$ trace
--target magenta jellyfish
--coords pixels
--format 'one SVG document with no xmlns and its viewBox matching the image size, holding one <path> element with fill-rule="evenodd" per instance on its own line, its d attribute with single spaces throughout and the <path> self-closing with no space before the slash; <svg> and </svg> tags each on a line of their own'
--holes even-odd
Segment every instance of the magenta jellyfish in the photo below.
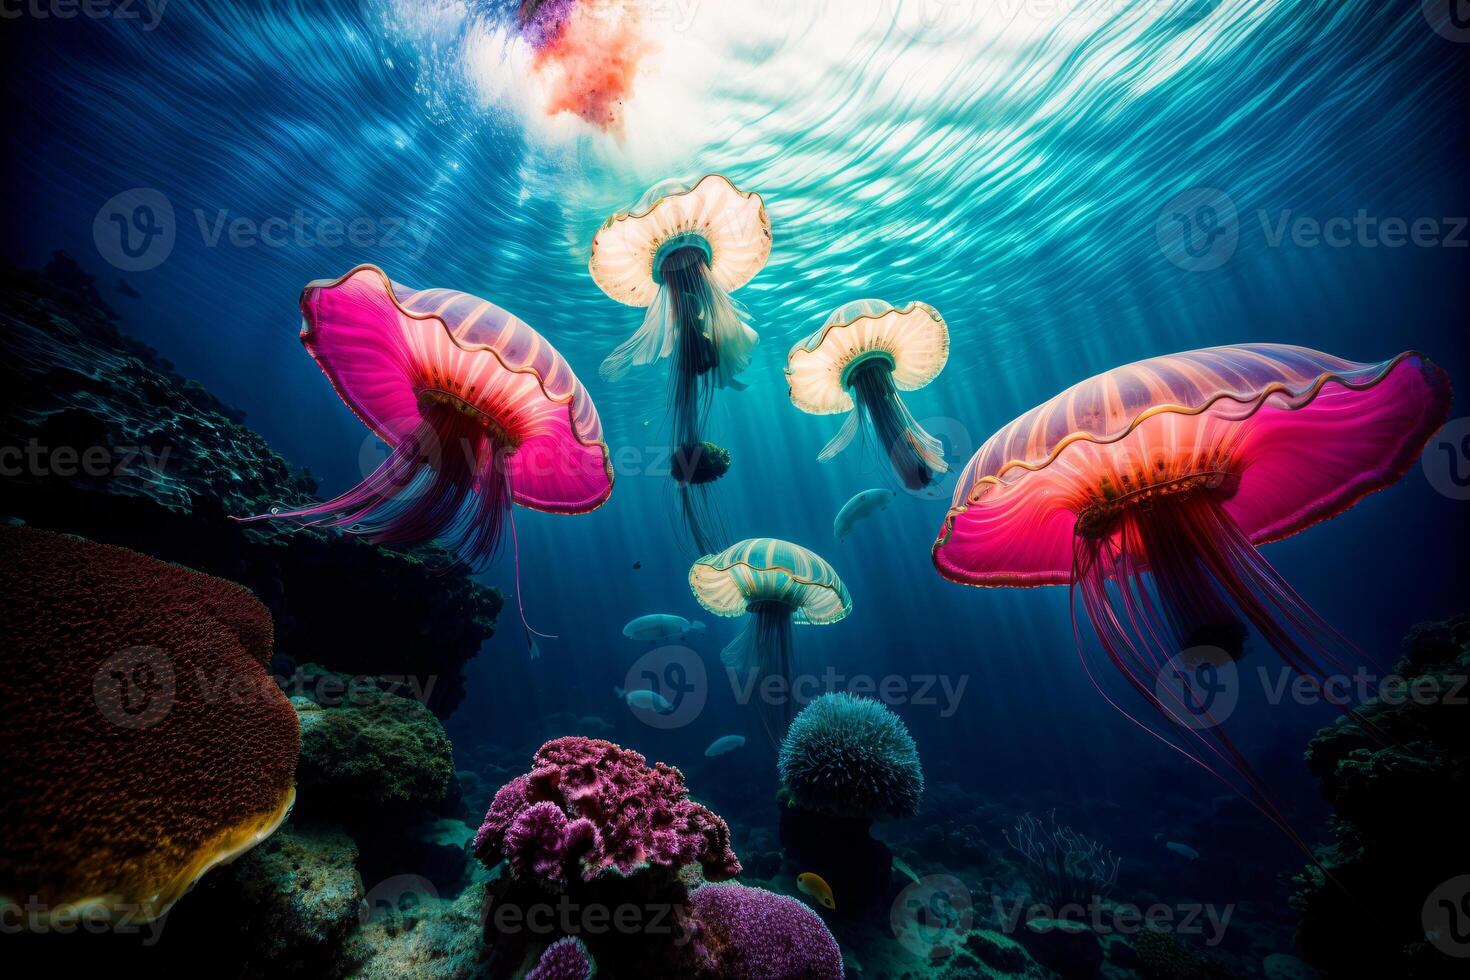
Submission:
<svg viewBox="0 0 1470 980">
<path fill-rule="evenodd" d="M 821 415 L 848 413 L 845 422 L 817 458 L 824 462 L 848 446 L 861 429 L 868 433 L 907 489 L 918 490 L 930 485 L 946 468 L 940 443 L 920 426 L 899 397 L 899 391 L 913 391 L 928 385 L 944 368 L 949 354 L 949 335 L 945 321 L 933 307 L 918 301 L 896 308 L 878 299 L 853 301 L 835 310 L 817 332 L 794 346 L 789 353 L 786 372 L 792 404 L 807 413 Z"/>
<path fill-rule="evenodd" d="M 937 571 L 952 581 L 979 586 L 1069 586 L 1093 625 L 1105 657 L 1137 692 L 1170 722 L 1174 738 L 1132 719 L 1242 792 L 1270 820 L 1292 833 L 1234 747 L 1209 715 L 1209 691 L 1163 681 L 1180 669 L 1238 659 L 1249 625 L 1293 670 L 1319 681 L 1346 645 L 1270 565 L 1258 549 L 1342 512 L 1404 474 L 1448 415 L 1451 393 L 1447 375 L 1429 360 L 1412 351 L 1378 364 L 1355 363 L 1295 346 L 1256 344 L 1200 350 L 1145 360 L 1085 380 L 1005 426 L 983 445 L 964 470 L 932 553 Z"/>
<path fill-rule="evenodd" d="M 484 299 L 448 289 L 413 290 L 393 283 L 380 268 L 363 264 L 338 279 L 313 281 L 302 291 L 302 340 L 346 404 L 390 450 L 386 460 L 358 485 L 329 501 L 266 515 L 344 529 L 381 544 L 412 545 L 437 539 L 475 566 L 493 555 L 514 505 L 559 514 L 580 514 L 599 508 L 612 493 L 613 471 L 594 403 L 559 353 L 529 325 Z"/>
<path fill-rule="evenodd" d="M 673 432 L 674 479 L 679 486 L 684 520 L 700 552 L 711 551 L 718 537 L 708 495 L 709 486 L 729 468 L 729 453 L 705 439 L 704 428 L 715 389 L 744 387 L 737 377 L 747 366 L 758 339 L 729 295 L 763 269 L 771 250 L 771 226 L 760 195 L 739 190 L 727 177 L 713 173 L 693 183 L 670 179 L 651 187 L 631 208 L 608 217 L 594 237 L 589 269 L 595 282 L 611 299 L 647 310 L 640 328 L 606 357 L 600 369 L 604 379 L 619 381 L 634 367 L 669 359 L 667 405 Z"/>
</svg>

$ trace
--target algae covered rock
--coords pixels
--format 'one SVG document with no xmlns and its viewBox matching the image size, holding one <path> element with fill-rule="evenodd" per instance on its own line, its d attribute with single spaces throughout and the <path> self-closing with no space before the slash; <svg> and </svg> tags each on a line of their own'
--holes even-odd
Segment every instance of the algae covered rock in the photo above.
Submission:
<svg viewBox="0 0 1470 980">
<path fill-rule="evenodd" d="M 1415 627 L 1405 639 L 1401 658 L 1380 688 L 1377 700 L 1360 711 L 1377 734 L 1346 718 L 1320 729 L 1307 748 L 1306 760 L 1336 812 L 1332 839 L 1317 855 L 1322 867 L 1309 866 L 1297 875 L 1292 905 L 1302 913 L 1296 937 L 1306 959 L 1331 975 L 1376 975 L 1422 980 L 1463 976 L 1463 947 L 1442 949 L 1455 940 L 1447 931 L 1437 932 L 1425 916 L 1435 894 L 1470 863 L 1470 840 L 1463 831 L 1470 804 L 1470 613 L 1446 621 Z"/>
<path fill-rule="evenodd" d="M 355 682 L 341 698 L 331 703 L 318 703 L 305 698 L 293 698 L 301 724 L 302 748 L 298 771 L 298 803 L 305 811 L 337 814 L 352 819 L 378 819 L 384 814 L 436 807 L 446 798 L 454 772 L 450 742 L 436 716 L 418 701 Z"/>
<path fill-rule="evenodd" d="M 357 849 L 350 836 L 333 827 L 288 824 L 238 862 L 223 890 L 236 900 L 235 914 L 249 937 L 253 963 L 264 973 L 312 972 L 331 963 L 348 934 L 358 925 L 363 892 L 356 869 Z"/>
</svg>

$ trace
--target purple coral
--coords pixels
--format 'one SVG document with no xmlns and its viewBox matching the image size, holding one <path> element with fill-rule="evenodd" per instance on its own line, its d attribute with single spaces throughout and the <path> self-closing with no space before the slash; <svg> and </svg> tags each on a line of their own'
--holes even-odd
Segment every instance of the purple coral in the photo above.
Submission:
<svg viewBox="0 0 1470 980">
<path fill-rule="evenodd" d="M 578 938 L 567 936 L 549 945 L 534 967 L 527 975 L 525 980 L 590 980 L 593 974 L 593 968 L 590 956 L 584 944 Z"/>
<path fill-rule="evenodd" d="M 792 898 L 757 888 L 733 884 L 703 886 L 691 892 L 692 913 L 709 933 L 709 947 L 718 959 L 718 976 L 759 978 L 763 980 L 841 980 L 844 974 L 841 950 L 821 918 L 804 904 Z"/>
<path fill-rule="evenodd" d="M 602 740 L 571 736 L 549 741 L 535 754 L 531 771 L 499 789 L 474 842 L 477 855 L 489 865 L 505 859 L 516 879 L 532 879 L 558 889 L 574 878 L 589 882 L 608 871 L 627 876 L 653 865 L 675 869 L 697 863 L 709 881 L 731 879 L 742 870 L 729 844 L 729 830 L 723 820 L 706 808 L 689 800 L 680 770 L 659 762 L 650 767 L 642 755 Z"/>
</svg>

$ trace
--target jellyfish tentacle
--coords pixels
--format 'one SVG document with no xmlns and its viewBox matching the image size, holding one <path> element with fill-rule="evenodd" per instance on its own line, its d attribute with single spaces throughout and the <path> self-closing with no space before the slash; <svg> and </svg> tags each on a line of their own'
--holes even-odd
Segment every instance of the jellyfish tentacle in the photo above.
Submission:
<svg viewBox="0 0 1470 980">
<path fill-rule="evenodd" d="M 858 366 L 848 381 L 856 412 L 882 449 L 905 486 L 915 490 L 928 486 L 947 469 L 940 442 L 924 430 L 902 402 L 888 367 L 876 361 L 869 365 Z"/>
<path fill-rule="evenodd" d="M 606 381 L 617 381 L 623 379 L 633 367 L 650 364 L 673 354 L 677 333 L 674 299 L 666 289 L 659 288 L 638 330 L 606 356 L 599 368 L 599 375 Z"/>
<path fill-rule="evenodd" d="M 834 458 L 841 452 L 848 447 L 857 435 L 860 427 L 860 419 L 858 411 L 854 410 L 848 413 L 842 425 L 838 431 L 819 453 L 817 458 L 819 462 L 825 462 Z"/>
<path fill-rule="evenodd" d="M 347 529 L 381 545 L 410 545 L 437 538 L 473 567 L 482 566 L 496 552 L 512 499 L 506 450 L 498 445 L 477 417 L 444 403 L 432 402 L 423 407 L 420 422 L 392 449 L 387 459 L 360 483 L 337 497 L 309 506 L 244 519 L 302 519 L 303 524 Z"/>
</svg>

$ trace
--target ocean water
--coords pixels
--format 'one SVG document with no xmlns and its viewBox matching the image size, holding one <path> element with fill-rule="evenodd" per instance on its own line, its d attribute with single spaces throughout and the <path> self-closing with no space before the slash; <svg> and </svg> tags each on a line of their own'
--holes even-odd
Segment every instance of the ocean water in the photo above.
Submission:
<svg viewBox="0 0 1470 980">
<path fill-rule="evenodd" d="M 763 197 L 774 233 L 769 264 L 736 296 L 760 338 L 744 391 L 718 394 L 708 432 L 733 455 L 717 495 L 732 537 L 785 537 L 826 557 L 848 586 L 854 608 L 841 624 L 796 630 L 801 669 L 840 689 L 891 679 L 905 692 L 886 698 L 912 731 L 931 782 L 1093 827 L 1123 858 L 1120 889 L 1180 890 L 1162 841 L 1188 836 L 1202 857 L 1187 871 L 1197 893 L 1229 901 L 1238 889 L 1290 921 L 1274 877 L 1304 864 L 1302 853 L 1267 825 L 1214 829 L 1201 818 L 1221 786 L 1138 730 L 1100 699 L 1080 666 L 1067 589 L 968 589 L 940 579 L 929 556 L 955 481 L 896 498 L 839 543 L 831 520 L 850 495 L 893 479 L 860 451 L 816 462 L 838 419 L 800 414 L 786 397 L 785 353 L 843 302 L 869 296 L 934 305 L 951 329 L 950 363 L 933 384 L 904 398 L 958 468 L 996 428 L 1078 380 L 1144 357 L 1229 343 L 1287 342 L 1366 362 L 1420 349 L 1461 383 L 1469 376 L 1465 44 L 1436 30 L 1417 1 L 1199 0 L 958 3 L 884 0 L 676 0 L 618 7 L 633 26 L 597 57 L 633 59 L 637 68 L 606 128 L 555 106 L 505 2 L 172 2 L 136 16 L 66 17 L 43 5 L 4 24 L 11 95 L 5 258 L 30 266 L 63 249 L 93 273 L 126 328 L 246 415 L 278 451 L 336 493 L 358 481 L 382 453 L 298 343 L 300 287 L 370 261 L 409 287 L 441 286 L 481 295 L 528 321 L 560 351 L 594 397 L 618 473 L 610 502 L 583 517 L 518 512 L 519 600 L 540 637 L 533 660 L 510 602 L 495 637 L 468 667 L 468 697 L 445 725 L 456 746 L 517 745 L 546 735 L 550 716 L 599 716 L 615 741 L 684 768 L 696 795 L 732 822 L 774 820 L 775 756 L 719 667 L 718 653 L 738 627 L 700 610 L 686 583 L 693 552 L 672 517 L 661 366 L 616 384 L 598 378 L 600 360 L 637 327 L 642 312 L 607 299 L 587 273 L 590 240 L 604 219 L 665 176 L 722 173 Z M 1345 514 L 1263 550 L 1284 577 L 1371 660 L 1387 666 L 1409 626 L 1463 609 L 1469 522 L 1452 478 L 1466 462 L 1451 443 Z M 1305 838 L 1321 838 L 1327 811 L 1300 756 L 1310 735 L 1337 714 L 1327 705 L 1278 704 L 1248 684 L 1229 730 Z M 650 612 L 704 620 L 708 632 L 683 642 L 706 669 L 698 710 L 676 725 L 649 724 L 617 700 L 650 646 L 621 635 L 624 622 Z M 150 202 L 168 230 L 124 242 L 103 217 L 117 199 Z M 1180 251 L 1174 216 L 1210 206 L 1226 228 L 1196 255 Z M 518 589 L 508 549 L 481 576 L 510 595 Z M 706 761 L 702 747 L 726 733 L 748 737 L 739 755 Z M 1427 222 L 1424 243 L 1386 241 L 1384 222 Z M 1255 641 L 1248 663 L 1275 664 L 1270 649 Z M 1237 861 L 1258 871 L 1243 887 Z"/>
</svg>

